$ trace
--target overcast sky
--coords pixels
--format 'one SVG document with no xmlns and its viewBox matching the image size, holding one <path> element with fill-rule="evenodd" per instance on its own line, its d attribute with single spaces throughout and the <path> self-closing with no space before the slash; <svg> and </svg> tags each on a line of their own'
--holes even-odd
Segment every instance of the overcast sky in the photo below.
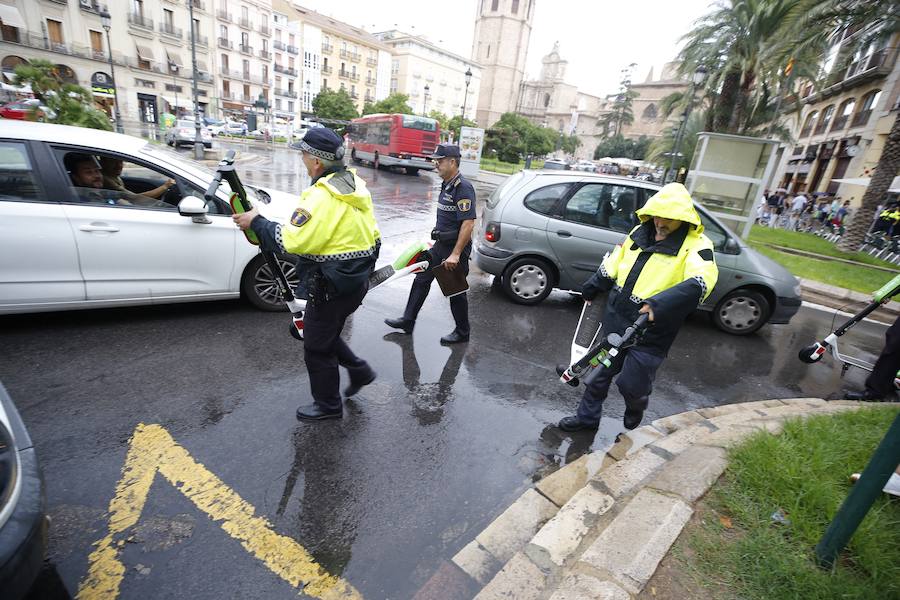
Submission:
<svg viewBox="0 0 900 600">
<path fill-rule="evenodd" d="M 559 40 L 561 56 L 568 61 L 566 80 L 584 92 L 599 95 L 617 92 L 622 69 L 632 62 L 637 63 L 632 80 L 642 82 L 652 66 L 658 79 L 662 65 L 676 56 L 680 37 L 691 28 L 693 22 L 710 11 L 711 0 L 629 0 L 612 2 L 608 0 L 535 0 L 536 4 L 526 70 L 529 79 L 539 76 L 541 58 L 551 51 L 554 41 Z M 460 0 L 441 2 L 416 0 L 299 0 L 302 5 L 372 32 L 395 28 L 426 37 L 433 43 L 465 57 L 470 58 L 477 0 Z"/>
</svg>

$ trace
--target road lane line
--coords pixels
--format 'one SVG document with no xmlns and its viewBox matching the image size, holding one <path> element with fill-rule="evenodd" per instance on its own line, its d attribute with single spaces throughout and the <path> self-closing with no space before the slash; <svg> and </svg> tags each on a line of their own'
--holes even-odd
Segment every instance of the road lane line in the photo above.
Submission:
<svg viewBox="0 0 900 600">
<path fill-rule="evenodd" d="M 291 538 L 275 533 L 267 519 L 256 515 L 254 507 L 244 500 L 180 446 L 162 426 L 139 424 L 133 435 L 116 493 L 109 506 L 109 532 L 96 546 L 89 558 L 89 572 L 78 588 L 77 600 L 111 600 L 117 598 L 125 569 L 118 556 L 119 548 L 124 544 L 123 533 L 138 522 L 157 471 L 249 552 L 261 561 L 273 572 L 306 595 L 329 600 L 340 598 L 362 599 L 361 595 L 347 582 L 326 572 L 301 545 Z"/>
</svg>

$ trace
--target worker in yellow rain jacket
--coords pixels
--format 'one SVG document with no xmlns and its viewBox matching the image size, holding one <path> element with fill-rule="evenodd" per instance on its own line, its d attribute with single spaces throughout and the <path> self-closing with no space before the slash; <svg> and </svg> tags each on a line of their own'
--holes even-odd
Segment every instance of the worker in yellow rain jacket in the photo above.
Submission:
<svg viewBox="0 0 900 600">
<path fill-rule="evenodd" d="M 346 397 L 352 396 L 375 379 L 376 374 L 366 361 L 358 357 L 340 337 L 345 321 L 360 305 L 368 290 L 368 280 L 376 262 L 380 246 L 380 236 L 374 216 L 371 196 L 363 180 L 345 168 L 343 160 L 344 151 L 342 139 L 331 130 L 323 127 L 311 129 L 295 146 L 301 150 L 303 163 L 312 179 L 313 185 L 304 191 L 289 223 L 282 225 L 269 221 L 255 209 L 232 217 L 242 230 L 250 228 L 258 235 L 262 249 L 298 256 L 297 273 L 299 277 L 296 296 L 307 300 L 304 322 L 304 356 L 309 376 L 313 403 L 298 407 L 297 418 L 306 421 L 317 421 L 342 417 L 339 365 L 348 369 L 351 384 L 343 391 Z"/>
<path fill-rule="evenodd" d="M 602 406 L 614 377 L 626 404 L 624 423 L 626 430 L 639 426 L 647 407 L 654 377 L 685 319 L 712 291 L 718 275 L 712 243 L 703 233 L 703 227 L 687 189 L 679 183 L 671 183 L 658 190 L 636 214 L 642 222 L 633 229 L 623 243 L 604 259 L 600 268 L 583 286 L 583 297 L 590 303 L 602 292 L 609 292 L 602 324 L 602 331 L 621 333 L 636 320 L 640 313 L 649 313 L 649 326 L 636 345 L 620 353 L 610 367 L 596 370 L 586 382 L 586 387 L 575 416 L 563 417 L 558 426 L 565 431 L 598 428 L 601 417 Z"/>
</svg>

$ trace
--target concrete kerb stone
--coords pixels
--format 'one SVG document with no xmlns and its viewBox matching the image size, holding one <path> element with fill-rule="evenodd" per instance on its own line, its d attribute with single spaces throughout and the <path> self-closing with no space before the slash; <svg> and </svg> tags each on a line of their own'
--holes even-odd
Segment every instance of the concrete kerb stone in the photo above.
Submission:
<svg viewBox="0 0 900 600">
<path fill-rule="evenodd" d="M 663 437 L 666 435 L 651 425 L 646 425 L 636 429 L 619 434 L 614 444 L 605 453 L 618 461 L 628 458 L 634 455 L 644 447 Z"/>
<path fill-rule="evenodd" d="M 679 496 L 689 503 L 693 503 L 705 494 L 722 473 L 727 465 L 726 454 L 723 449 L 716 447 L 693 446 L 686 449 L 669 463 L 646 487 L 675 494 Z"/>
<path fill-rule="evenodd" d="M 477 542 L 498 561 L 502 564 L 510 560 L 516 552 L 522 549 L 538 530 L 557 513 L 558 507 L 532 488 L 524 493 L 483 531 L 476 538 Z"/>
<path fill-rule="evenodd" d="M 489 552 L 479 544 L 477 540 L 473 540 L 462 549 L 452 558 L 452 562 L 469 576 L 483 586 L 487 584 L 496 573 L 503 567 L 503 563 L 496 558 Z"/>
<path fill-rule="evenodd" d="M 634 455 L 625 460 L 616 463 L 597 473 L 591 480 L 598 484 L 615 499 L 627 494 L 668 461 L 667 459 L 653 452 L 649 448 L 644 448 Z"/>
<path fill-rule="evenodd" d="M 676 431 L 687 427 L 705 419 L 701 414 L 694 410 L 691 410 L 652 421 L 651 425 L 658 430 L 666 434 L 670 434 Z"/>
<path fill-rule="evenodd" d="M 619 585 L 632 594 L 636 594 L 641 591 L 692 515 L 693 509 L 681 499 L 649 489 L 641 489 L 584 553 L 578 563 L 601 572 L 610 573 Z"/>
<path fill-rule="evenodd" d="M 716 429 L 707 419 L 703 419 L 701 415 L 701 421 L 672 433 L 653 443 L 650 449 L 661 449 L 672 455 L 677 455 L 696 442 L 696 440 L 708 434 Z"/>
<path fill-rule="evenodd" d="M 522 552 L 517 552 L 507 563 L 499 573 L 489 582 L 475 598 L 477 600 L 535 600 L 540 597 L 546 582 L 546 574 L 538 567 Z"/>
<path fill-rule="evenodd" d="M 554 565 L 562 567 L 566 560 L 579 546 L 584 537 L 589 531 L 600 516 L 610 510 L 614 502 L 613 498 L 592 485 L 586 485 L 549 521 L 541 528 L 531 541 L 525 551 L 535 564 L 545 569 L 551 569 Z"/>
<path fill-rule="evenodd" d="M 571 463 L 552 473 L 535 484 L 535 488 L 557 506 L 561 507 L 573 497 L 587 482 L 590 477 L 603 468 L 617 461 L 605 453 L 598 452 L 584 455 Z"/>
<path fill-rule="evenodd" d="M 549 600 L 631 600 L 631 595 L 613 582 L 600 580 L 585 574 L 576 574 L 566 578 L 555 592 L 551 595 Z"/>
</svg>

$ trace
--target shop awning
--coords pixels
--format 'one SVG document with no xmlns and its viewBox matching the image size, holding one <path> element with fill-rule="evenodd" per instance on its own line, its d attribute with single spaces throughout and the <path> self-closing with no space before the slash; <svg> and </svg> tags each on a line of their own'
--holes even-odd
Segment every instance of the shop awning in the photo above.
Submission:
<svg viewBox="0 0 900 600">
<path fill-rule="evenodd" d="M 190 99 L 189 97 L 185 97 L 179 96 L 177 98 L 168 96 L 160 96 L 171 106 L 175 106 L 183 108 L 187 108 L 191 106 Z"/>
<path fill-rule="evenodd" d="M 183 68 L 184 65 L 180 55 L 178 53 L 168 50 L 166 50 L 169 62 L 177 66 L 179 70 Z"/>
<path fill-rule="evenodd" d="M 2 4 L 0 4 L 0 20 L 2 20 L 4 25 L 25 29 L 26 25 L 24 20 L 16 7 Z"/>
<path fill-rule="evenodd" d="M 140 59 L 148 61 L 155 61 L 155 57 L 152 51 L 149 47 L 143 46 L 137 43 L 136 45 L 137 52 Z"/>
</svg>

